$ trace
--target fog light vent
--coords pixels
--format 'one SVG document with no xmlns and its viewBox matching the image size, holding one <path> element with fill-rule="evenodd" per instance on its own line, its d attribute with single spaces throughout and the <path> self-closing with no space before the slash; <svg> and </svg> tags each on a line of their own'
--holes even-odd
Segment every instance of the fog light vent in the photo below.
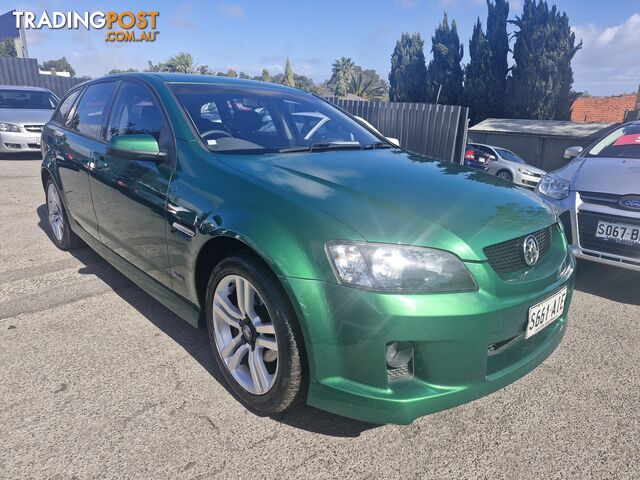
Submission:
<svg viewBox="0 0 640 480">
<path fill-rule="evenodd" d="M 406 379 L 412 377 L 413 373 L 413 348 L 410 342 L 390 342 L 386 347 L 387 378 L 389 382 Z"/>
</svg>

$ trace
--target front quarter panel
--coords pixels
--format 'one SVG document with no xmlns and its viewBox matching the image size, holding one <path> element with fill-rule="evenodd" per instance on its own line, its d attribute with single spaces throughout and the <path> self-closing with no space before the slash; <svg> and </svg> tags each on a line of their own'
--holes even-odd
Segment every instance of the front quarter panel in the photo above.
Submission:
<svg viewBox="0 0 640 480">
<path fill-rule="evenodd" d="M 312 279 L 335 282 L 335 277 L 324 250 L 325 242 L 330 239 L 363 240 L 352 229 L 329 216 L 307 206 L 296 204 L 260 186 L 258 182 L 226 166 L 211 154 L 204 151 L 197 142 L 178 141 L 178 166 L 172 178 L 167 199 L 168 221 L 168 247 L 174 288 L 178 293 L 198 305 L 198 297 L 196 285 L 196 264 L 199 252 L 208 241 L 220 236 L 232 237 L 244 243 L 258 254 L 278 276 Z M 193 227 L 197 233 L 190 239 L 172 227 L 174 222 Z"/>
</svg>

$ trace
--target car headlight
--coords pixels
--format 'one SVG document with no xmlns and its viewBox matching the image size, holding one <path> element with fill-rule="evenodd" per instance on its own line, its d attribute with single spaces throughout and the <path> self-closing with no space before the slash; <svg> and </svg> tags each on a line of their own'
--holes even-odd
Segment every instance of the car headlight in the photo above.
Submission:
<svg viewBox="0 0 640 480">
<path fill-rule="evenodd" d="M 538 186 L 538 191 L 547 196 L 554 199 L 561 200 L 568 197 L 570 188 L 570 182 L 560 178 L 549 175 L 545 175 L 540 182 Z"/>
<path fill-rule="evenodd" d="M 519 167 L 518 168 L 519 172 L 525 175 L 531 176 L 535 176 L 535 173 L 525 168 Z"/>
<path fill-rule="evenodd" d="M 16 125 L 8 123 L 0 123 L 0 131 L 5 132 L 21 132 L 20 128 Z"/>
<path fill-rule="evenodd" d="M 412 293 L 425 292 L 456 292 L 477 290 L 477 285 L 471 274 L 461 260 L 451 253 L 430 248 L 373 243 L 336 241 L 327 243 L 327 253 L 340 282 L 347 285 L 375 291 Z"/>
</svg>

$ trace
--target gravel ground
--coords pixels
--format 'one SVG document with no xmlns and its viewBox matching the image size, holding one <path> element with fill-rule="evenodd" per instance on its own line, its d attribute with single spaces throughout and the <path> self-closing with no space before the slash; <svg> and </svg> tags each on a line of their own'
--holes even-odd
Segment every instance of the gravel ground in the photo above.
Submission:
<svg viewBox="0 0 640 480">
<path fill-rule="evenodd" d="M 0 163 L 0 478 L 269 478 L 273 477 L 438 478 L 640 478 L 640 328 L 640 275 L 591 264 L 579 264 L 577 291 L 571 308 L 569 329 L 562 345 L 540 368 L 514 384 L 494 394 L 461 407 L 419 419 L 409 426 L 375 426 L 339 417 L 305 406 L 277 418 L 259 417 L 248 412 L 230 395 L 213 363 L 205 332 L 190 327 L 86 248 L 70 254 L 56 250 L 44 231 L 45 209 L 37 159 L 14 158 Z"/>
</svg>

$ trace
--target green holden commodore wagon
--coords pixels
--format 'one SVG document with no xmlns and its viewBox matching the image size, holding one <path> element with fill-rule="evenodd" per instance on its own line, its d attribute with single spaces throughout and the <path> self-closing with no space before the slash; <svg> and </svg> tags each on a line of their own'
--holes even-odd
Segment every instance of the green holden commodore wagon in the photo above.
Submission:
<svg viewBox="0 0 640 480">
<path fill-rule="evenodd" d="M 206 328 L 217 365 L 239 399 L 255 413 L 274 414 L 301 402 L 341 415 L 376 423 L 409 423 L 419 416 L 458 405 L 492 392 L 525 375 L 552 353 L 564 335 L 573 287 L 575 262 L 557 218 L 535 195 L 488 175 L 403 151 L 361 121 L 312 94 L 274 84 L 216 77 L 149 73 L 116 75 L 82 84 L 67 94 L 44 129 L 42 174 L 52 241 L 63 250 L 72 249 L 81 239 L 134 282 L 194 326 Z"/>
</svg>

